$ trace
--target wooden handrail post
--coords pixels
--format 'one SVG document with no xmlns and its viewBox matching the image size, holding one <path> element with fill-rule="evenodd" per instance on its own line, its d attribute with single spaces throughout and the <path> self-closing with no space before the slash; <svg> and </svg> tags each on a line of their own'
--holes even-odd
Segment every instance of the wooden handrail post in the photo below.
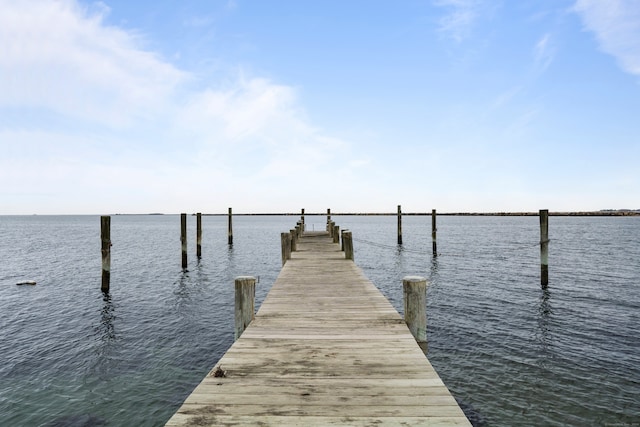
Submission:
<svg viewBox="0 0 640 427">
<path fill-rule="evenodd" d="M 235 340 L 239 339 L 241 335 L 250 323 L 255 317 L 255 289 L 256 279 L 252 276 L 240 276 L 235 278 L 235 331 L 234 336 Z"/>
<path fill-rule="evenodd" d="M 405 276 L 403 280 L 404 312 L 404 319 L 412 334 L 425 353 L 427 340 L 426 331 L 427 324 L 426 307 L 426 295 L 427 281 L 424 277 L 416 276 Z"/>
<path fill-rule="evenodd" d="M 297 234 L 296 229 L 291 229 L 289 235 L 290 233 L 291 248 L 291 252 L 295 252 L 297 249 Z"/>
<path fill-rule="evenodd" d="M 101 248 L 102 270 L 102 277 L 101 290 L 108 293 L 110 286 L 111 246 L 110 233 L 111 216 L 101 216 Z"/>
<path fill-rule="evenodd" d="M 343 234 L 344 250 L 345 254 L 345 258 L 350 260 L 354 260 L 354 253 L 352 235 L 351 231 L 346 230 Z"/>
</svg>

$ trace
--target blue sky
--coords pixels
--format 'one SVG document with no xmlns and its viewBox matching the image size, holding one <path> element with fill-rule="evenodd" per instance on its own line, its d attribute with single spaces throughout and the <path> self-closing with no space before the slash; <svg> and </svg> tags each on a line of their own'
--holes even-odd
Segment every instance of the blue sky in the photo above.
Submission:
<svg viewBox="0 0 640 427">
<path fill-rule="evenodd" d="M 228 206 L 239 212 L 325 211 L 393 212 L 399 203 L 405 211 L 553 211 L 640 208 L 640 2 L 633 0 L 560 0 L 284 1 L 157 1 L 0 0 L 0 214 L 225 212 Z"/>
</svg>

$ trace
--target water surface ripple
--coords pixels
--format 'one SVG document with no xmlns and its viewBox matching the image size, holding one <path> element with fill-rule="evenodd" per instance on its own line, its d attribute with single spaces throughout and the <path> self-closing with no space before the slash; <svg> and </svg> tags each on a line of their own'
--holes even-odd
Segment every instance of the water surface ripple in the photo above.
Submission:
<svg viewBox="0 0 640 427">
<path fill-rule="evenodd" d="M 295 226 L 296 217 L 235 217 L 233 246 L 227 245 L 226 217 L 203 217 L 203 258 L 195 258 L 195 217 L 189 217 L 189 270 L 180 269 L 179 216 L 113 216 L 111 292 L 100 292 L 99 218 L 95 216 L 58 216 L 0 217 L 0 395 L 0 426 L 104 425 L 161 426 L 166 421 L 233 342 L 233 277 L 248 274 L 260 276 L 256 301 L 260 305 L 280 270 L 279 233 Z M 546 291 L 539 285 L 539 229 L 537 217 L 438 217 L 438 257 L 431 257 L 431 217 L 404 217 L 403 222 L 403 245 L 396 245 L 395 217 L 333 216 L 337 224 L 353 231 L 356 263 L 402 313 L 402 276 L 419 274 L 428 278 L 428 324 L 429 358 L 476 426 L 640 425 L 640 332 L 640 217 L 598 218 L 550 217 L 550 283 Z M 306 217 L 310 228 L 323 229 L 325 217 Z M 20 280 L 37 280 L 37 286 L 15 286 Z"/>
</svg>

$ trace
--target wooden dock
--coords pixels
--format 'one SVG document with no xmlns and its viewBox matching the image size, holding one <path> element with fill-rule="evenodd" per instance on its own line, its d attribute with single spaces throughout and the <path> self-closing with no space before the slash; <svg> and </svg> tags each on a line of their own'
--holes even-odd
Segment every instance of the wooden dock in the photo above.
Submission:
<svg viewBox="0 0 640 427">
<path fill-rule="evenodd" d="M 306 233 L 298 242 L 297 249 L 286 263 L 253 321 L 169 421 L 166 426 L 393 426 L 472 426 L 423 353 L 400 315 L 351 260 L 346 260 L 344 254 L 326 233 Z"/>
</svg>

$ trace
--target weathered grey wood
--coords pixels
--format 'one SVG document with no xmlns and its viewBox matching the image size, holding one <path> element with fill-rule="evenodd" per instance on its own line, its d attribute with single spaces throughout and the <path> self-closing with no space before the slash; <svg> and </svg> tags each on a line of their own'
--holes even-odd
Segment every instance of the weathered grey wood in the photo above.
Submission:
<svg viewBox="0 0 640 427">
<path fill-rule="evenodd" d="M 202 214 L 197 212 L 196 217 L 196 254 L 197 258 L 201 258 L 202 252 Z"/>
<path fill-rule="evenodd" d="M 281 247 L 282 265 L 284 266 L 287 261 L 291 258 L 291 238 L 289 233 L 287 233 L 283 232 L 282 234 L 281 232 Z"/>
<path fill-rule="evenodd" d="M 228 244 L 231 245 L 233 244 L 233 236 L 232 217 L 232 209 L 230 206 L 228 209 Z"/>
<path fill-rule="evenodd" d="M 427 325 L 426 308 L 426 295 L 427 281 L 424 277 L 416 276 L 405 276 L 403 280 L 404 312 L 404 319 L 415 340 L 425 348 L 427 341 L 426 330 Z"/>
<path fill-rule="evenodd" d="M 548 287 L 548 246 L 549 242 L 548 227 L 548 210 L 539 210 L 540 224 L 540 252 L 541 274 L 541 283 L 542 287 Z"/>
<path fill-rule="evenodd" d="M 331 209 L 329 208 L 327 208 L 327 222 L 331 221 Z"/>
<path fill-rule="evenodd" d="M 304 232 L 306 228 L 305 225 L 305 209 L 303 208 L 301 208 L 301 217 L 302 231 Z"/>
<path fill-rule="evenodd" d="M 183 269 L 187 269 L 187 218 L 186 213 L 181 213 L 181 232 L 180 236 L 181 244 L 181 260 L 182 260 L 181 264 Z"/>
<path fill-rule="evenodd" d="M 255 287 L 256 279 L 252 276 L 240 276 L 235 278 L 235 331 L 234 336 L 237 341 L 255 317 Z"/>
<path fill-rule="evenodd" d="M 345 254 L 345 258 L 349 260 L 353 260 L 354 258 L 354 252 L 352 235 L 351 231 L 346 230 L 343 234 L 344 250 Z"/>
<path fill-rule="evenodd" d="M 437 232 L 436 221 L 436 209 L 432 209 L 432 252 L 434 257 L 438 256 L 437 255 L 437 240 L 436 236 Z"/>
<path fill-rule="evenodd" d="M 398 205 L 397 210 L 397 241 L 398 245 L 403 243 L 402 234 L 402 218 L 401 205 Z"/>
<path fill-rule="evenodd" d="M 296 229 L 291 229 L 289 234 L 290 238 L 291 253 L 297 250 L 297 242 L 298 238 L 297 237 L 297 233 Z"/>
<path fill-rule="evenodd" d="M 400 315 L 352 261 L 348 260 L 326 232 L 306 233 L 298 241 L 298 248 L 284 266 L 253 320 L 168 422 L 168 426 L 216 425 L 247 426 L 459 426 L 470 427 L 469 422 L 425 356 Z"/>
<path fill-rule="evenodd" d="M 102 277 L 101 290 L 108 293 L 110 286 L 111 251 L 110 228 L 111 216 L 101 216 L 101 248 L 102 270 Z"/>
<path fill-rule="evenodd" d="M 340 228 L 339 226 L 334 224 L 333 229 L 333 243 L 340 243 Z"/>
</svg>

